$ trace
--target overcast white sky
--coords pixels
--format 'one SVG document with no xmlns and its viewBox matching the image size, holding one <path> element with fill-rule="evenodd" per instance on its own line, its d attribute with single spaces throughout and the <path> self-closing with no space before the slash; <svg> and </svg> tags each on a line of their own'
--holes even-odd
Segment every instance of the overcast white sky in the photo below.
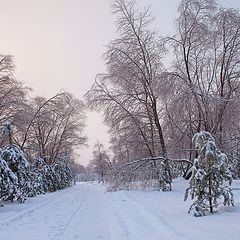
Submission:
<svg viewBox="0 0 240 240">
<path fill-rule="evenodd" d="M 11 54 L 15 56 L 16 72 L 16 77 L 34 90 L 34 94 L 49 97 L 63 89 L 72 93 L 77 97 L 81 99 L 87 90 L 89 90 L 94 81 L 96 74 L 104 71 L 104 64 L 101 57 L 105 50 L 105 46 L 114 36 L 114 17 L 109 6 L 110 0 L 0 0 L 0 54 Z M 174 33 L 174 21 L 179 0 L 137 0 L 140 8 L 146 5 L 152 5 L 152 12 L 155 17 L 154 27 L 163 35 Z M 81 150 L 81 154 L 80 163 L 85 164 L 91 159 L 92 145 L 98 140 L 108 145 L 107 129 L 103 124 L 101 119 L 97 113 L 89 113 L 85 132 L 89 139 L 89 148 Z M 240 8 L 240 0 L 220 0 L 219 2 L 226 7 L 231 7 Z"/>
</svg>

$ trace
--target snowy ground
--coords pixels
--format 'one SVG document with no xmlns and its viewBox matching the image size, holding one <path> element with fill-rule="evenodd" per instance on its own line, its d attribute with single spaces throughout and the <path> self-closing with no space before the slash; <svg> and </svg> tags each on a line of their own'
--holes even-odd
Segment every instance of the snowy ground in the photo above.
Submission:
<svg viewBox="0 0 240 240">
<path fill-rule="evenodd" d="M 35 198 L 28 199 L 25 204 L 10 204 L 0 209 L 0 240 L 79 240 L 169 240 L 183 240 L 187 239 L 200 240 L 210 239 L 213 240 L 239 240 L 240 200 L 240 191 L 235 191 L 235 208 L 227 207 L 223 209 L 221 213 L 199 218 L 191 217 L 187 212 L 190 202 L 183 202 L 183 193 L 186 185 L 186 181 L 178 180 L 174 185 L 174 190 L 170 192 L 123 191 L 111 193 L 105 192 L 104 187 L 98 184 L 84 183 L 80 183 L 70 188 L 57 192 L 39 196 Z M 240 182 L 235 182 L 235 187 L 240 186 Z"/>
</svg>

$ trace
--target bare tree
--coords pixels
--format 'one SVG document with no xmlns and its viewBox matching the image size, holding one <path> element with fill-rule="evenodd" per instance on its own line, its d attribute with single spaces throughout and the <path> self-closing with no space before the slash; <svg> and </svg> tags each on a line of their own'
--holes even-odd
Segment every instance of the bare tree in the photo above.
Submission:
<svg viewBox="0 0 240 240">
<path fill-rule="evenodd" d="M 25 108 L 26 96 L 28 89 L 23 86 L 22 83 L 16 80 L 13 75 L 15 66 L 14 65 L 13 61 L 13 57 L 9 55 L 0 55 L 0 124 L 5 124 L 3 123 L 7 121 L 10 122 L 15 122 L 20 118 L 22 110 Z M 2 139 L 1 137 L 1 146 L 6 143 L 7 140 L 3 137 Z M 18 131 L 15 127 L 14 132 Z"/>
<path fill-rule="evenodd" d="M 113 139 L 118 139 L 117 134 L 135 136 L 135 144 L 131 144 L 132 150 L 136 145 L 135 158 L 142 155 L 154 157 L 160 154 L 164 159 L 165 173 L 170 179 L 171 177 L 168 159 L 166 145 L 160 118 L 162 109 L 161 100 L 158 92 L 161 87 L 161 74 L 163 70 L 161 59 L 163 51 L 158 41 L 159 40 L 155 32 L 149 29 L 152 19 L 148 7 L 141 12 L 136 10 L 135 3 L 122 0 L 115 0 L 112 5 L 114 13 L 117 17 L 117 29 L 120 36 L 108 44 L 107 52 L 104 55 L 107 68 L 107 74 L 98 75 L 95 83 L 91 90 L 87 94 L 87 98 L 89 106 L 95 109 L 103 109 L 105 114 L 105 120 L 110 127 Z M 136 150 L 141 148 L 142 145 L 146 153 Z"/>
<path fill-rule="evenodd" d="M 169 74 L 168 78 L 172 83 L 167 99 L 165 99 L 166 113 L 168 119 L 167 123 L 170 127 L 172 146 L 188 149 L 192 149 L 191 137 L 193 133 L 201 130 L 205 130 L 213 133 L 216 137 L 217 141 L 221 148 L 224 148 L 224 143 L 230 134 L 229 129 L 239 127 L 237 116 L 229 122 L 229 114 L 238 104 L 240 64 L 239 58 L 240 40 L 240 15 L 238 11 L 231 9 L 223 9 L 217 5 L 215 1 L 197 0 L 183 0 L 180 5 L 178 10 L 179 14 L 177 21 L 177 35 L 168 39 L 172 44 L 175 54 L 174 70 Z M 194 156 L 190 151 L 191 160 Z M 184 145 L 177 146 L 178 142 Z"/>
<path fill-rule="evenodd" d="M 61 155 L 67 152 L 73 154 L 73 150 L 77 147 L 79 148 L 86 143 L 86 138 L 83 134 L 84 122 L 85 121 L 84 106 L 83 102 L 75 98 L 70 93 L 61 93 L 47 100 L 41 97 L 35 97 L 30 105 L 33 113 L 24 134 L 21 146 L 31 155 L 33 155 L 37 153 L 38 157 L 46 158 L 49 164 L 55 163 Z"/>
</svg>

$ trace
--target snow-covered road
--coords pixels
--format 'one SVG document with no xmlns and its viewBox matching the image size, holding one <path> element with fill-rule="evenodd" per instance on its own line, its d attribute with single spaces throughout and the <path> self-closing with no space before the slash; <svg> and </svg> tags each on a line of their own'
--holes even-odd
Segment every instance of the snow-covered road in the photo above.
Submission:
<svg viewBox="0 0 240 240">
<path fill-rule="evenodd" d="M 224 239 L 223 232 L 221 229 L 222 224 L 229 223 L 229 218 L 233 224 L 235 217 L 239 217 L 239 212 L 231 212 L 231 209 L 221 215 L 210 216 L 203 218 L 195 218 L 187 215 L 186 211 L 189 203 L 182 203 L 182 192 L 176 188 L 175 192 L 168 193 L 152 192 L 130 191 L 122 191 L 114 193 L 106 193 L 104 187 L 98 184 L 84 183 L 80 183 L 70 188 L 60 191 L 40 196 L 27 200 L 25 204 L 10 204 L 0 209 L 0 240 L 78 240 L 168 240 L 203 239 Z M 225 226 L 231 234 L 231 239 L 239 239 L 234 237 L 238 230 L 237 224 L 230 226 Z M 181 183 L 178 188 L 182 189 Z M 208 227 L 211 223 L 211 229 Z"/>
<path fill-rule="evenodd" d="M 124 192 L 121 192 L 112 198 L 108 198 L 109 194 L 105 192 L 103 186 L 96 184 L 83 183 L 59 192 L 50 194 L 34 205 L 4 220 L 4 224 L 0 225 L 0 239 L 5 239 L 12 240 L 17 239 L 46 240 L 56 240 L 65 239 L 63 240 L 80 239 L 89 240 L 102 239 L 107 240 L 114 239 L 176 239 L 176 232 L 160 218 L 154 215 L 154 213 L 149 214 L 139 203 L 134 200 L 130 200 Z"/>
</svg>

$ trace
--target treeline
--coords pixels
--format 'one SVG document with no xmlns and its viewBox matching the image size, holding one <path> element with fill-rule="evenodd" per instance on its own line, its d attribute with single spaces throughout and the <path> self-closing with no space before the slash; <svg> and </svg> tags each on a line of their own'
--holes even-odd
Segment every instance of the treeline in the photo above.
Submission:
<svg viewBox="0 0 240 240">
<path fill-rule="evenodd" d="M 111 138 L 111 148 L 113 155 L 109 165 L 109 159 L 103 151 L 96 146 L 97 158 L 95 156 L 92 164 L 100 174 L 101 178 L 108 182 L 111 190 L 115 190 L 133 187 L 138 183 L 158 189 L 171 190 L 172 178 L 185 175 L 194 164 L 194 159 L 198 157 L 199 151 L 192 140 L 195 133 L 202 131 L 209 132 L 213 135 L 217 146 L 228 156 L 228 167 L 231 171 L 232 176 L 236 179 L 240 177 L 240 60 L 240 15 L 239 10 L 221 7 L 215 0 L 182 0 L 179 6 L 175 26 L 176 31 L 174 36 L 161 36 L 151 28 L 153 20 L 148 7 L 141 11 L 135 6 L 135 1 L 115 0 L 111 6 L 116 17 L 117 37 L 110 42 L 104 55 L 105 64 L 107 69 L 105 73 L 98 75 L 92 88 L 86 95 L 87 104 L 90 108 L 104 112 L 105 122 L 109 127 Z M 165 65 L 166 57 L 171 59 L 171 64 Z M 206 137 L 203 146 L 213 138 Z"/>
<path fill-rule="evenodd" d="M 0 147 L 0 203 L 7 200 L 23 202 L 25 198 L 51 191 L 64 188 L 70 185 L 72 180 L 75 166 L 74 160 L 75 156 L 75 149 L 86 143 L 86 138 L 83 134 L 84 123 L 85 119 L 84 107 L 84 103 L 67 92 L 61 92 L 49 99 L 38 96 L 31 99 L 28 94 L 30 90 L 14 77 L 14 65 L 12 56 L 6 55 L 0 55 L 0 122 L 1 126 Z"/>
</svg>

